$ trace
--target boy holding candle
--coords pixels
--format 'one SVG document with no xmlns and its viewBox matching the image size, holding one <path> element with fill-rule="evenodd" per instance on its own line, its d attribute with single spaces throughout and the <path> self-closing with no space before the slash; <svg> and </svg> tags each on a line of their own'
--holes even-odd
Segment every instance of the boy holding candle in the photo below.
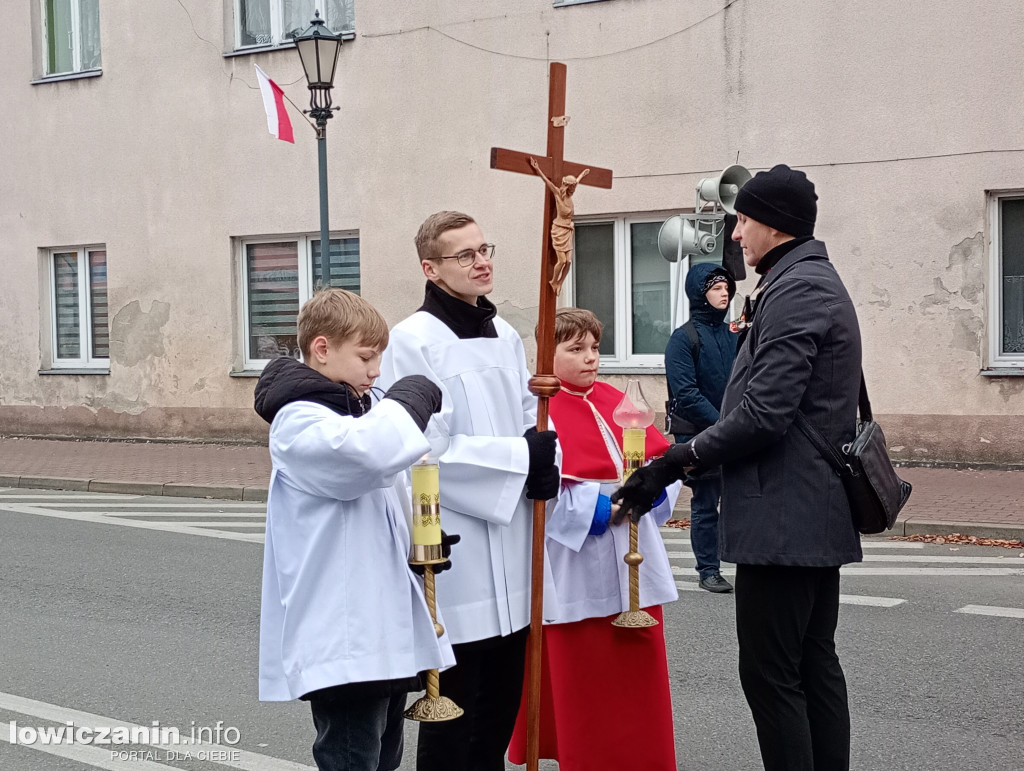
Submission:
<svg viewBox="0 0 1024 771">
<path fill-rule="evenodd" d="M 384 319 L 365 299 L 341 289 L 320 290 L 302 308 L 298 317 L 298 343 L 306 363 L 289 358 L 274 359 L 266 366 L 255 389 L 255 410 L 270 424 L 269 447 L 273 464 L 268 497 L 260 633 L 259 699 L 268 701 L 309 700 L 317 734 L 312 753 L 321 771 L 391 771 L 399 767 L 403 749 L 403 713 L 408 692 L 420 689 L 419 672 L 454 664 L 447 637 L 437 638 L 419 581 L 409 569 L 410 534 L 395 485 L 396 477 L 430 449 L 424 433 L 431 414 L 441 409 L 441 391 L 430 381 L 417 375 L 400 379 L 373 405 L 368 392 L 377 376 L 388 332 Z"/>
<path fill-rule="evenodd" d="M 629 609 L 628 567 L 622 559 L 629 550 L 629 524 L 613 524 L 610 497 L 621 481 L 623 429 L 611 417 L 624 393 L 597 380 L 602 323 L 588 309 L 564 308 L 556 311 L 554 370 L 563 387 L 549 402 L 551 419 L 558 428 L 563 455 L 561 493 L 550 509 L 546 530 L 548 559 L 556 590 L 545 596 L 541 714 L 541 757 L 557 758 L 561 771 L 641 768 L 645 771 L 676 771 L 672 711 L 661 604 L 677 599 L 677 589 L 658 526 L 668 520 L 680 488 L 678 481 L 666 488 L 651 515 L 639 521 L 639 552 L 645 557 L 640 570 L 640 603 L 660 624 L 645 628 L 621 628 L 611 625 L 619 613 Z M 513 763 L 525 763 L 525 708 L 521 713 L 508 755 Z M 663 454 L 670 445 L 653 426 L 646 428 L 646 461 Z M 631 705 L 626 711 L 607 708 L 609 694 L 627 694 Z"/>
</svg>

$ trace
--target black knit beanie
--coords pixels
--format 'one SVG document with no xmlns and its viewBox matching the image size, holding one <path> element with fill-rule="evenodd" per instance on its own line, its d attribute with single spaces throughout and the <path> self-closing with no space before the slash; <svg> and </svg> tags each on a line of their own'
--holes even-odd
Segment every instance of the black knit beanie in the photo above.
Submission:
<svg viewBox="0 0 1024 771">
<path fill-rule="evenodd" d="M 812 236 L 817 212 L 817 197 L 813 183 L 807 178 L 804 172 L 792 169 L 781 163 L 768 171 L 761 171 L 741 187 L 735 201 L 736 211 L 783 233 L 796 237 Z"/>
</svg>

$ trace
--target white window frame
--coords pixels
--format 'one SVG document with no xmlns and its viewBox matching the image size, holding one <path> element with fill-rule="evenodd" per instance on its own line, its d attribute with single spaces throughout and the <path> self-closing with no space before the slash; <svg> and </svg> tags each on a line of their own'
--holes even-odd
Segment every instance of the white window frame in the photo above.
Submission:
<svg viewBox="0 0 1024 771">
<path fill-rule="evenodd" d="M 240 41 L 242 36 L 241 23 L 241 12 L 240 5 L 245 0 L 232 0 L 234 16 L 234 51 L 242 51 L 261 50 L 266 48 L 287 47 L 294 46 L 294 42 L 284 38 L 284 32 L 283 9 L 280 0 L 270 0 L 271 28 L 271 41 L 264 43 L 244 44 Z M 317 8 L 320 12 L 326 26 L 334 32 L 339 33 L 344 41 L 354 40 L 355 36 L 354 31 L 339 31 L 327 16 L 325 8 Z"/>
<path fill-rule="evenodd" d="M 612 224 L 614 248 L 614 286 L 613 290 L 615 315 L 614 328 L 616 343 L 614 354 L 601 356 L 601 370 L 614 375 L 616 370 L 655 370 L 664 368 L 664 354 L 634 354 L 632 332 L 632 291 L 631 224 L 661 223 L 678 211 L 667 212 L 634 213 L 614 215 L 577 217 L 576 224 Z M 684 292 L 675 290 L 684 280 L 689 263 L 687 258 L 681 263 L 669 263 L 669 278 L 672 301 L 670 322 L 673 330 L 685 321 L 688 308 Z M 566 280 L 565 305 L 575 305 L 575 261 Z"/>
<path fill-rule="evenodd" d="M 1024 190 L 991 191 L 989 195 L 989 226 L 990 238 L 988 296 L 989 311 L 988 316 L 988 369 L 1015 369 L 1024 373 L 1024 353 L 1006 353 L 1002 351 L 1003 339 L 1003 305 L 1002 288 L 1004 279 L 1003 270 L 1000 207 L 1001 202 L 1005 200 L 1024 199 Z"/>
<path fill-rule="evenodd" d="M 240 328 L 242 336 L 243 367 L 245 371 L 260 371 L 271 359 L 257 359 L 252 357 L 250 347 L 249 299 L 247 261 L 247 247 L 256 244 L 295 241 L 297 246 L 298 300 L 300 308 L 313 294 L 313 276 L 314 278 L 312 243 L 320 239 L 320 232 L 310 234 L 289 234 L 270 236 L 248 237 L 238 239 L 237 261 L 239 270 L 241 292 L 240 315 Z M 359 230 L 329 232 L 328 240 L 351 238 L 359 239 Z M 362 285 L 362 257 L 360 244 L 360 289 Z"/>
<path fill-rule="evenodd" d="M 64 369 L 92 369 L 109 370 L 110 358 L 92 357 L 92 327 L 91 278 L 88 262 L 88 254 L 92 251 L 106 251 L 106 246 L 101 244 L 79 247 L 53 248 L 47 251 L 49 278 L 50 334 L 51 353 L 50 360 L 50 368 L 55 370 Z M 77 253 L 78 279 L 79 350 L 83 355 L 76 358 L 58 358 L 58 330 L 55 269 L 54 262 L 55 255 Z"/>
<path fill-rule="evenodd" d="M 42 66 L 43 78 L 55 77 L 88 71 L 97 71 L 101 68 L 91 68 L 84 71 L 82 63 L 81 12 L 80 0 L 70 0 L 71 16 L 70 22 L 71 26 L 70 33 L 73 41 L 72 50 L 72 69 L 62 72 L 49 72 L 48 67 L 50 58 L 49 41 L 49 26 L 52 22 L 47 12 L 47 0 L 39 0 L 41 19 L 43 61 Z"/>
</svg>

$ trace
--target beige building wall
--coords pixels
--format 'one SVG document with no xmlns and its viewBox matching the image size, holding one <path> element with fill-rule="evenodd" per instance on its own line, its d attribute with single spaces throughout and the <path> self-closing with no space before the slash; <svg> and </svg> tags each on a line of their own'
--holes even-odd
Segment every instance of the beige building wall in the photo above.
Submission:
<svg viewBox="0 0 1024 771">
<path fill-rule="evenodd" d="M 824 240 L 859 309 L 871 397 L 897 455 L 918 460 L 1024 462 L 1024 377 L 984 376 L 991 341 L 989 191 L 1024 191 L 1024 96 L 1020 88 L 1024 5 L 1009 0 L 984 4 L 915 0 L 897 4 L 779 0 L 609 0 L 555 8 L 550 0 L 361 2 L 356 5 L 356 39 L 342 49 L 334 98 L 341 106 L 328 128 L 331 230 L 359 232 L 362 291 L 393 324 L 420 305 L 423 284 L 411 240 L 424 216 L 443 207 L 469 211 L 498 246 L 494 302 L 526 338 L 536 322 L 542 192 L 538 180 L 488 169 L 490 146 L 544 152 L 548 60 L 568 63 L 566 157 L 615 170 L 613 190 L 582 188 L 575 196 L 578 216 L 672 211 L 692 207 L 696 181 L 736 161 L 755 171 L 782 161 L 806 171 L 820 192 L 817 236 Z M 233 56 L 233 0 L 144 3 L 110 0 L 101 3 L 102 76 L 42 83 L 38 3 L 0 4 L 7 42 L 0 50 L 0 89 L 5 107 L 0 148 L 0 259 L 4 268 L 0 321 L 0 433 L 259 440 L 267 430 L 251 410 L 253 378 L 243 377 L 240 238 L 319 231 L 315 136 L 293 111 L 295 146 L 270 138 L 252 64 L 259 64 L 298 105 L 309 101 L 295 50 Z M 107 246 L 111 345 L 109 375 L 39 374 L 50 366 L 47 249 L 92 244 Z M 665 399 L 661 370 L 640 369 L 655 403 Z"/>
</svg>

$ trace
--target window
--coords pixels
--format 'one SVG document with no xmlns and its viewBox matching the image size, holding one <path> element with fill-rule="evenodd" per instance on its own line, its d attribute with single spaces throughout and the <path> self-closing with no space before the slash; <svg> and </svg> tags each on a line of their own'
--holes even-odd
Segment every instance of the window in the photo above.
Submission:
<svg viewBox="0 0 1024 771">
<path fill-rule="evenodd" d="M 244 366 L 246 370 L 259 370 L 270 359 L 285 355 L 299 358 L 302 353 L 298 350 L 296 319 L 300 307 L 312 294 L 313 288 L 320 283 L 320 239 L 308 235 L 296 238 L 247 240 L 243 242 L 244 332 Z M 329 257 L 330 284 L 359 294 L 360 286 L 358 235 L 330 238 Z"/>
<path fill-rule="evenodd" d="M 288 44 L 298 35 L 308 28 L 317 9 L 329 30 L 342 35 L 346 39 L 354 39 L 354 0 L 235 0 L 236 48 L 240 49 Z"/>
<path fill-rule="evenodd" d="M 49 76 L 96 70 L 100 69 L 99 0 L 42 0 L 44 51 L 44 75 Z"/>
<path fill-rule="evenodd" d="M 633 215 L 609 219 L 577 221 L 575 225 L 575 249 L 572 273 L 572 304 L 594 311 L 604 326 L 601 343 L 602 367 L 617 365 L 630 368 L 659 367 L 664 366 L 664 351 L 673 330 L 687 319 L 688 305 L 682 288 L 689 265 L 701 262 L 721 262 L 721 244 L 715 253 L 699 258 L 689 258 L 678 264 L 666 262 L 659 253 L 657 244 L 660 227 L 669 214 L 659 215 Z"/>
<path fill-rule="evenodd" d="M 104 247 L 87 247 L 74 250 L 54 250 L 49 254 L 51 323 L 51 359 L 53 368 L 92 368 L 105 369 L 109 367 L 109 340 L 106 251 Z"/>
<path fill-rule="evenodd" d="M 992 257 L 991 261 L 989 335 L 989 366 L 993 368 L 1024 368 L 1024 194 L 1019 193 L 1012 195 L 996 195 L 991 200 Z"/>
</svg>

